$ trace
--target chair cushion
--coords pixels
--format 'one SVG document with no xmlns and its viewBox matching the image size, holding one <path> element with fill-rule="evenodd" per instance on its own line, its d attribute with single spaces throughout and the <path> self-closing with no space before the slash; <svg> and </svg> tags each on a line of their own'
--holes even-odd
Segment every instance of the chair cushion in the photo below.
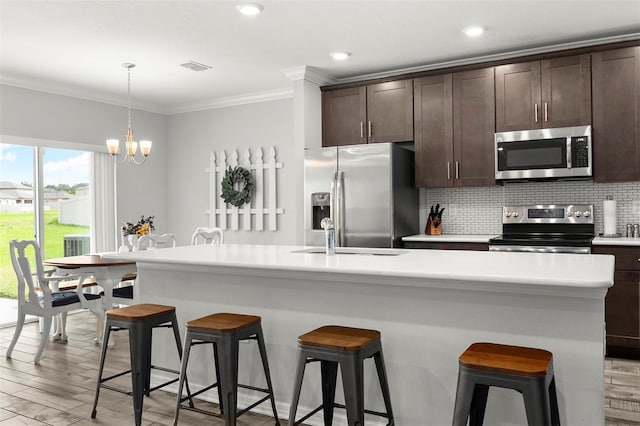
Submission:
<svg viewBox="0 0 640 426">
<path fill-rule="evenodd" d="M 125 287 L 120 287 L 114 288 L 112 293 L 113 297 L 132 299 L 133 299 L 133 286 L 123 286 Z"/>
<path fill-rule="evenodd" d="M 54 292 L 51 294 L 52 302 L 52 306 L 56 307 L 69 305 L 75 303 L 79 303 L 80 301 L 78 294 L 74 291 L 63 291 L 59 292 Z M 85 298 L 88 300 L 95 300 L 100 298 L 99 294 L 84 293 Z"/>
<path fill-rule="evenodd" d="M 126 286 L 122 287 L 117 287 L 113 289 L 112 293 L 112 297 L 122 298 L 133 299 L 133 286 Z M 98 295 L 103 296 L 104 296 L 104 291 L 103 291 Z"/>
</svg>

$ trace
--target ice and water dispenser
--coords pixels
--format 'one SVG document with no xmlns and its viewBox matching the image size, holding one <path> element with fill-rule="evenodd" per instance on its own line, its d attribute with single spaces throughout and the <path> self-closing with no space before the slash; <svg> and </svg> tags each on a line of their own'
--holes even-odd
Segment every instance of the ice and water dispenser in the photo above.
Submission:
<svg viewBox="0 0 640 426">
<path fill-rule="evenodd" d="M 330 217 L 331 213 L 330 202 L 330 192 L 320 192 L 311 194 L 312 212 L 312 230 L 322 230 L 321 223 L 322 219 Z"/>
</svg>

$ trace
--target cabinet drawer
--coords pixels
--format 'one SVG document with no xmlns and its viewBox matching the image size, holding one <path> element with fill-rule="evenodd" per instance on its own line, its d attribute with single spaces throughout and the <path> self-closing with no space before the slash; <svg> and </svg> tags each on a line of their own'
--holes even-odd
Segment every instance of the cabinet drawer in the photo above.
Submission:
<svg viewBox="0 0 640 426">
<path fill-rule="evenodd" d="M 615 267 L 616 271 L 621 270 L 625 270 L 640 271 L 640 246 L 628 247 L 630 246 L 594 246 L 592 249 L 592 253 L 597 254 L 610 254 L 615 256 Z"/>
</svg>

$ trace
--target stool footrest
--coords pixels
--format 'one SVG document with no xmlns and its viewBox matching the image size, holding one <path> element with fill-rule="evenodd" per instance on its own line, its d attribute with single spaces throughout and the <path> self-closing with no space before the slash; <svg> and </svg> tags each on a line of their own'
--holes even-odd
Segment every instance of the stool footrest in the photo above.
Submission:
<svg viewBox="0 0 640 426">
<path fill-rule="evenodd" d="M 371 410 L 367 409 L 364 409 L 364 413 L 374 415 L 385 418 L 389 419 L 389 416 L 385 413 Z M 334 403 L 333 406 L 337 408 L 346 409 L 346 405 L 338 403 Z"/>
<path fill-rule="evenodd" d="M 293 426 L 299 425 L 312 416 L 317 413 L 324 408 L 321 404 L 320 406 L 313 410 L 303 417 L 301 418 L 292 425 Z"/>
<path fill-rule="evenodd" d="M 122 376 L 127 374 L 131 373 L 131 370 L 128 370 L 123 372 L 115 374 L 115 375 L 107 377 L 108 378 L 103 378 L 100 380 L 100 384 L 104 383 L 105 382 Z"/>
<path fill-rule="evenodd" d="M 218 386 L 218 383 L 217 382 L 204 388 L 196 392 L 191 393 L 191 397 L 193 398 L 216 387 Z M 181 403 L 190 398 L 187 396 L 185 397 L 181 397 L 180 401 Z"/>
<path fill-rule="evenodd" d="M 239 410 L 236 412 L 236 416 L 240 416 L 251 410 L 253 408 L 266 401 L 270 399 L 270 395 L 267 395 L 258 401 L 243 409 Z"/>
<path fill-rule="evenodd" d="M 156 390 L 173 383 L 177 382 L 179 379 L 180 378 L 175 378 L 173 379 L 156 386 L 149 389 L 148 392 L 149 393 Z"/>
</svg>

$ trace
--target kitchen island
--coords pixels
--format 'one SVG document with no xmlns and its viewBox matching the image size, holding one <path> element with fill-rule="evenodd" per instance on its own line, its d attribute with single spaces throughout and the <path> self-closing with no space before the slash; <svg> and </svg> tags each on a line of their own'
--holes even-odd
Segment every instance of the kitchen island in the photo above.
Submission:
<svg viewBox="0 0 640 426">
<path fill-rule="evenodd" d="M 176 305 L 179 323 L 215 312 L 233 312 L 261 315 L 279 415 L 286 419 L 294 380 L 297 336 L 319 326 L 333 324 L 381 330 L 396 424 L 402 426 L 451 424 L 457 379 L 458 357 L 471 343 L 484 341 L 543 348 L 553 352 L 561 422 L 570 425 L 604 425 L 604 298 L 613 281 L 614 256 L 422 250 L 366 249 L 337 249 L 343 252 L 331 257 L 299 246 L 222 245 L 189 246 L 113 255 L 135 260 L 138 268 L 137 301 Z M 514 391 L 491 388 L 484 424 L 527 424 L 521 395 Z M 201 347 L 193 349 L 188 378 L 193 389 L 204 385 L 214 376 L 211 349 Z M 240 347 L 240 382 L 263 385 L 257 353 L 252 344 Z M 308 366 L 298 413 L 320 402 L 319 366 Z M 178 360 L 170 338 L 161 338 L 157 332 L 153 350 L 153 364 L 178 367 Z M 365 367 L 366 407 L 383 412 L 383 403 L 371 361 Z M 246 393 L 239 395 L 240 404 L 246 403 Z M 267 404 L 256 409 L 269 414 Z M 368 424 L 383 424 L 373 416 Z M 322 424 L 321 414 L 317 419 L 309 424 Z M 347 424 L 342 417 L 334 424 Z M 336 398 L 342 399 L 340 387 Z"/>
</svg>

